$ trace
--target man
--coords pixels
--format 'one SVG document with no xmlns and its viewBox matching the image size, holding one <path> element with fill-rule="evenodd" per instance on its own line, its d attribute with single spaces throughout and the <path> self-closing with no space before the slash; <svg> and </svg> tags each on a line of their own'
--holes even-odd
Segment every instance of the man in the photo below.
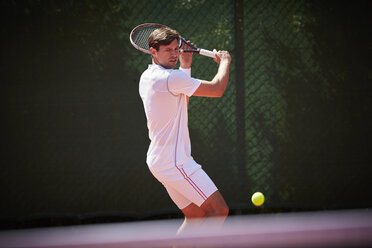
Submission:
<svg viewBox="0 0 372 248">
<path fill-rule="evenodd" d="M 207 217 L 218 217 L 223 220 L 227 217 L 229 210 L 221 194 L 213 182 L 195 161 L 191 155 L 191 148 L 188 127 L 188 101 L 190 96 L 221 97 L 226 88 L 229 77 L 229 69 L 231 58 L 227 51 L 215 51 L 215 62 L 219 64 L 218 71 L 212 81 L 199 80 L 191 77 L 192 53 L 185 53 L 179 50 L 179 41 L 180 37 L 177 31 L 167 28 L 161 28 L 154 31 L 150 36 L 148 40 L 153 63 L 143 73 L 140 80 L 139 91 L 144 105 L 151 142 L 147 154 L 147 163 L 151 172 L 164 186 L 172 199 L 185 215 L 185 220 L 180 230 Z M 175 69 L 179 57 L 180 63 L 180 70 Z"/>
</svg>

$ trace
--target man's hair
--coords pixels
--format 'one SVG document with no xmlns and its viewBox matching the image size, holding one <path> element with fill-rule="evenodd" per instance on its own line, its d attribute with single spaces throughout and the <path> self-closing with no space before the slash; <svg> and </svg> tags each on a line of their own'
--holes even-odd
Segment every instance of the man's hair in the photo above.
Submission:
<svg viewBox="0 0 372 248">
<path fill-rule="evenodd" d="M 148 43 L 149 47 L 152 47 L 158 51 L 159 51 L 160 44 L 161 45 L 168 45 L 176 39 L 178 43 L 180 39 L 180 37 L 179 33 L 175 30 L 166 27 L 162 27 L 162 28 L 157 29 L 152 32 L 148 39 Z"/>
</svg>

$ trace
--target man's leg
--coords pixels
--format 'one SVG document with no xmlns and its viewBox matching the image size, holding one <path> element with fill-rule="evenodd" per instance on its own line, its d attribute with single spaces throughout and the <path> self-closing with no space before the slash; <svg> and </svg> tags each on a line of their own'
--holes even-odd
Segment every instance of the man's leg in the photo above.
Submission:
<svg viewBox="0 0 372 248">
<path fill-rule="evenodd" d="M 195 204 L 191 202 L 191 204 L 181 210 L 183 213 L 185 217 L 183 224 L 178 228 L 177 234 L 180 234 L 191 228 L 200 226 L 204 221 L 204 219 L 206 216 L 206 212 Z"/>
<path fill-rule="evenodd" d="M 153 172 L 154 176 L 164 185 L 167 190 L 169 195 L 174 202 L 185 215 L 185 220 L 180 230 L 184 229 L 188 226 L 197 226 L 204 222 L 206 217 L 212 217 L 220 219 L 219 223 L 223 223 L 229 212 L 227 205 L 220 192 L 209 177 L 194 160 L 184 165 L 170 169 L 164 173 L 158 173 Z"/>
<path fill-rule="evenodd" d="M 182 210 L 185 216 L 185 219 L 178 231 L 178 234 L 190 228 L 199 226 L 204 223 L 207 217 L 213 217 L 212 222 L 213 220 L 213 227 L 217 227 L 221 226 L 228 215 L 229 209 L 227 205 L 220 192 L 216 191 L 199 207 L 193 203 L 192 203 L 183 209 Z"/>
<path fill-rule="evenodd" d="M 220 217 L 225 219 L 228 215 L 229 213 L 229 209 L 224 199 L 219 191 L 218 190 L 212 194 L 201 206 L 201 210 L 202 208 L 205 212 L 207 217 Z"/>
<path fill-rule="evenodd" d="M 229 209 L 224 199 L 219 191 L 217 190 L 199 207 L 193 203 L 192 203 L 183 209 L 182 210 L 186 218 L 192 219 L 195 218 L 216 217 L 220 217 L 224 218 L 228 217 Z"/>
</svg>

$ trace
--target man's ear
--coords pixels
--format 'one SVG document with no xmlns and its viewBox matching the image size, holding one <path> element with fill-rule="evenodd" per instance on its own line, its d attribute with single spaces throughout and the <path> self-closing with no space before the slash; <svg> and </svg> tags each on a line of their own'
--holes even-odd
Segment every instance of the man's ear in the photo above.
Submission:
<svg viewBox="0 0 372 248">
<path fill-rule="evenodd" d="M 157 50 L 155 48 L 151 47 L 150 48 L 150 52 L 152 56 L 155 56 L 157 52 Z"/>
</svg>

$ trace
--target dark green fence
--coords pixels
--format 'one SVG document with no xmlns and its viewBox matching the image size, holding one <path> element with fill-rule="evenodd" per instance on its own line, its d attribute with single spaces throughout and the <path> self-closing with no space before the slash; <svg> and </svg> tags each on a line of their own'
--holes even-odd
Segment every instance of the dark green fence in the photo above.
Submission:
<svg viewBox="0 0 372 248">
<path fill-rule="evenodd" d="M 259 190 L 267 196 L 263 211 L 272 212 L 294 210 L 354 208 L 370 208 L 372 199 L 368 193 L 371 186 L 370 157 L 372 89 L 371 74 L 371 45 L 368 1 L 257 1 L 194 0 L 156 1 L 73 1 L 9 1 L 1 3 L 1 75 L 3 116 L 2 157 L 0 179 L 1 214 L 2 227 L 7 228 L 46 217 L 54 225 L 62 224 L 58 217 L 85 220 L 95 216 L 97 221 L 172 216 L 177 210 L 164 189 L 149 173 L 145 160 L 147 148 L 149 143 L 142 103 L 138 94 L 138 82 L 140 75 L 151 61 L 150 57 L 132 48 L 129 42 L 129 33 L 134 26 L 147 22 L 161 23 L 177 29 L 183 36 L 203 48 L 229 50 L 232 56 L 230 82 L 224 96 L 218 99 L 191 97 L 189 108 L 189 123 L 193 155 L 214 180 L 233 211 L 255 211 L 250 202 L 251 194 Z M 194 77 L 209 80 L 216 74 L 217 66 L 210 58 L 195 55 L 192 72 Z"/>
</svg>

